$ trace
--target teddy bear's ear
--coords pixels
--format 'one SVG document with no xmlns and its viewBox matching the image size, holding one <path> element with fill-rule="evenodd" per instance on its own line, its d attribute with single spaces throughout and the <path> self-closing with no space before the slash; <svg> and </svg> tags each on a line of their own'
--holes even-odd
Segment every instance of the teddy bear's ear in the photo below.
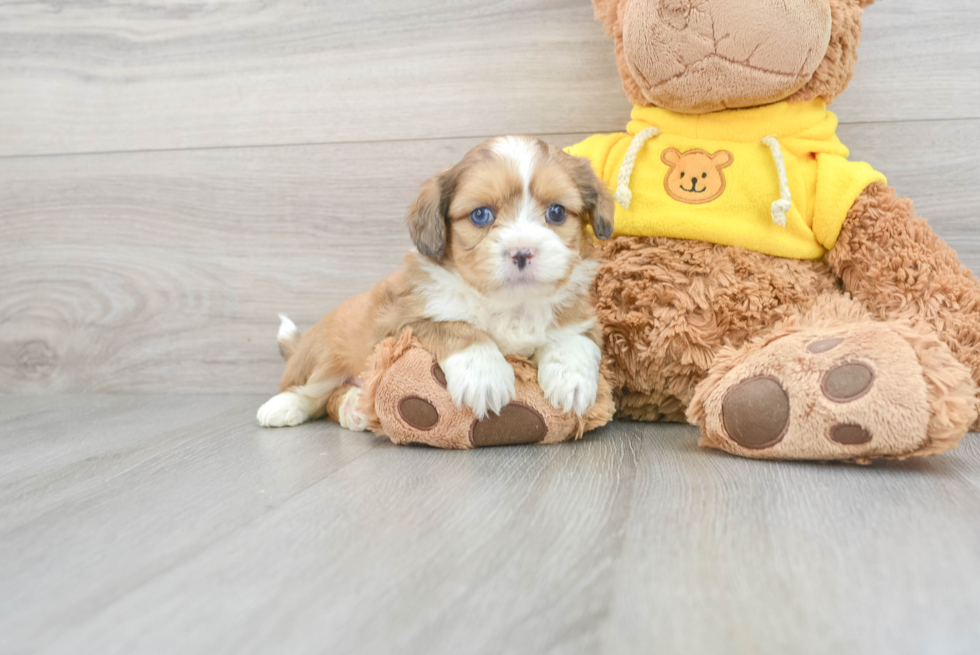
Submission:
<svg viewBox="0 0 980 655">
<path fill-rule="evenodd" d="M 681 153 L 677 149 L 671 148 L 664 151 L 661 156 L 663 163 L 672 167 L 678 164 L 681 158 Z"/>
</svg>

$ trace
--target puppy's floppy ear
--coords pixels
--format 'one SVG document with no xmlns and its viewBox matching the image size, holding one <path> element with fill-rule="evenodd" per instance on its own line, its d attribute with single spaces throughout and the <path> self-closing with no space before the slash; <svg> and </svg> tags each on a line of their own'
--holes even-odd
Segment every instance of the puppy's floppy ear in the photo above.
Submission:
<svg viewBox="0 0 980 655">
<path fill-rule="evenodd" d="M 613 198 L 600 180 L 594 176 L 597 182 L 596 190 L 597 194 L 595 205 L 592 211 L 592 224 L 594 233 L 597 238 L 601 240 L 608 240 L 614 234 L 614 225 L 615 203 Z"/>
<path fill-rule="evenodd" d="M 442 257 L 447 247 L 448 219 L 448 211 L 455 188 L 457 176 L 455 169 L 450 170 L 426 181 L 423 185 L 420 195 L 410 207 L 406 219 L 412 241 L 420 253 L 424 256 L 435 259 Z"/>
<path fill-rule="evenodd" d="M 595 173 L 590 162 L 586 159 L 565 154 L 570 159 L 573 178 L 579 189 L 584 204 L 583 217 L 590 221 L 595 235 L 599 240 L 607 240 L 613 235 L 614 227 L 615 202 L 603 183 Z"/>
</svg>

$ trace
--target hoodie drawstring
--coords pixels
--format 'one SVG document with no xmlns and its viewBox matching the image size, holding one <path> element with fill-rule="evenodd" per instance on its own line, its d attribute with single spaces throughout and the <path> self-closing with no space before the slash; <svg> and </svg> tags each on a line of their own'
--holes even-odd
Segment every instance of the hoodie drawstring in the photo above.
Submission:
<svg viewBox="0 0 980 655">
<path fill-rule="evenodd" d="M 614 196 L 616 200 L 624 210 L 629 210 L 632 199 L 632 193 L 630 189 L 631 178 L 639 151 L 651 139 L 661 134 L 660 130 L 656 127 L 651 126 L 641 131 L 634 136 L 621 164 L 617 182 L 617 189 Z M 771 206 L 771 216 L 773 221 L 782 227 L 786 227 L 788 211 L 792 208 L 792 196 L 789 186 L 784 157 L 778 139 L 774 136 L 767 136 L 760 141 L 769 148 L 776 168 L 780 193 L 780 198 L 774 201 Z"/>
<path fill-rule="evenodd" d="M 770 148 L 777 171 L 780 193 L 780 198 L 772 203 L 771 210 L 772 220 L 782 227 L 786 226 L 788 212 L 792 206 L 792 197 L 788 182 L 788 178 L 784 159 L 778 139 L 774 136 L 767 136 L 760 141 Z"/>
<path fill-rule="evenodd" d="M 648 127 L 634 136 L 621 164 L 619 172 L 617 189 L 614 198 L 625 209 L 629 209 L 632 198 L 632 193 L 629 187 L 633 170 L 635 166 L 636 158 L 641 148 L 645 145 L 647 141 L 662 133 L 657 127 Z"/>
</svg>

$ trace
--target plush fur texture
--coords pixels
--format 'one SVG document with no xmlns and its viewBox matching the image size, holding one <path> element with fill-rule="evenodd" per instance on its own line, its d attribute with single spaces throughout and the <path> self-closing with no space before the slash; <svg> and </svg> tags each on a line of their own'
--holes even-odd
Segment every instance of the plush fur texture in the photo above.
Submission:
<svg viewBox="0 0 980 655">
<path fill-rule="evenodd" d="M 664 420 L 682 422 L 696 386 L 708 373 L 722 347 L 738 347 L 777 323 L 809 309 L 820 295 L 839 293 L 839 287 L 827 263 L 777 258 L 755 252 L 702 242 L 657 238 L 620 237 L 604 244 L 595 292 L 597 316 L 604 327 L 605 371 L 617 397 L 620 415 L 640 420 Z"/>
</svg>

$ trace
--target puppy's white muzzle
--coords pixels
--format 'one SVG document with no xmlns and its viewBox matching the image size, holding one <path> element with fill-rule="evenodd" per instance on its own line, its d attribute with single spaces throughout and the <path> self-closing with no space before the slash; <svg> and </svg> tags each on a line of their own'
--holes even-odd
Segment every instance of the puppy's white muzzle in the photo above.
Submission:
<svg viewBox="0 0 980 655">
<path fill-rule="evenodd" d="M 518 222 L 501 230 L 496 244 L 497 276 L 499 282 L 502 286 L 526 284 L 552 284 L 566 277 L 574 253 L 567 248 L 558 235 L 543 225 Z"/>
</svg>

